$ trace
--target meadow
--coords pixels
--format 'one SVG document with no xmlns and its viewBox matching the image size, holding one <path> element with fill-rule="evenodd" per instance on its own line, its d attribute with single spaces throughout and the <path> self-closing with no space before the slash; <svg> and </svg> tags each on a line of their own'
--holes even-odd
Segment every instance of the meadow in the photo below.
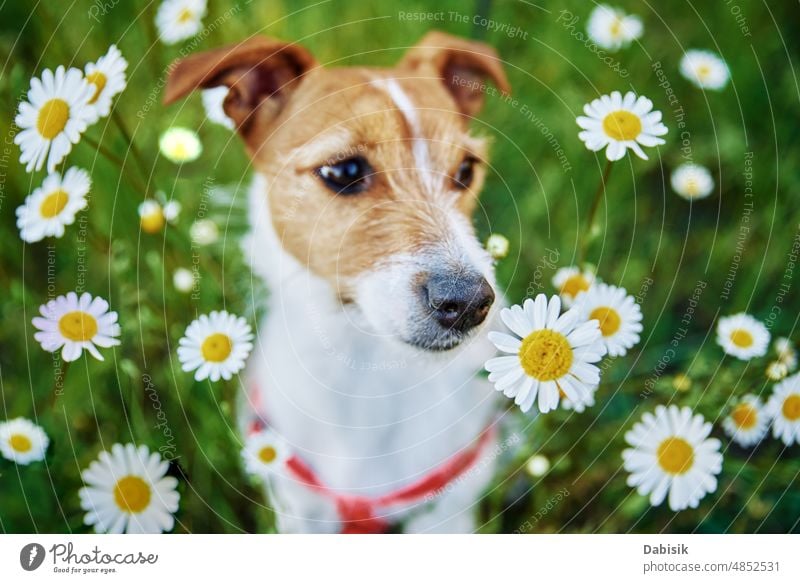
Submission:
<svg viewBox="0 0 800 583">
<path fill-rule="evenodd" d="M 737 399 L 748 392 L 768 399 L 775 383 L 764 374 L 772 355 L 742 361 L 726 354 L 714 339 L 719 318 L 744 311 L 764 323 L 771 336 L 800 340 L 800 236 L 798 107 L 800 90 L 796 67 L 800 51 L 795 2 L 682 1 L 667 5 L 627 0 L 614 3 L 643 20 L 643 35 L 619 51 L 599 51 L 585 36 L 590 2 L 477 2 L 478 19 L 470 2 L 298 2 L 275 0 L 211 0 L 199 35 L 169 46 L 158 39 L 155 1 L 77 0 L 69 3 L 6 2 L 0 5 L 0 128 L 3 138 L 0 159 L 0 420 L 27 417 L 42 427 L 51 440 L 43 462 L 22 465 L 0 457 L 0 532 L 89 532 L 80 503 L 81 471 L 113 443 L 142 443 L 167 458 L 181 497 L 173 532 L 272 532 L 275 520 L 257 479 L 244 472 L 234 414 L 240 381 L 199 382 L 182 369 L 175 352 L 187 325 L 200 314 L 223 308 L 256 326 L 267 291 L 248 271 L 238 244 L 246 229 L 245 194 L 253 170 L 234 132 L 208 121 L 198 94 L 171 108 L 161 105 L 167 67 L 174 59 L 260 34 L 298 41 L 326 65 L 390 65 L 432 28 L 489 42 L 502 56 L 513 91 L 511 96 L 490 95 L 473 129 L 492 138 L 491 161 L 475 224 L 482 241 L 495 232 L 510 240 L 509 253 L 497 263 L 498 280 L 513 304 L 540 293 L 558 294 L 551 280 L 559 268 L 586 263 L 603 281 L 625 288 L 642 308 L 642 340 L 623 357 L 604 361 L 595 405 L 581 413 L 559 410 L 536 416 L 508 406 L 506 431 L 521 438 L 500 454 L 500 472 L 480 505 L 480 532 L 797 532 L 800 528 L 800 443 L 788 446 L 769 434 L 755 448 L 738 446 L 723 431 L 722 422 Z M 27 244 L 20 237 L 15 210 L 46 176 L 44 170 L 27 174 L 14 141 L 14 117 L 33 77 L 60 65 L 80 67 L 104 54 L 115 43 L 129 63 L 126 88 L 115 98 L 112 113 L 89 128 L 69 154 L 69 165 L 85 168 L 93 179 L 88 206 L 62 236 Z M 690 407 L 712 423 L 724 460 L 717 487 L 695 507 L 675 513 L 665 505 L 654 507 L 626 483 L 624 435 L 644 413 L 671 404 Z M 668 129 L 664 145 L 648 149 L 649 161 L 629 154 L 612 165 L 591 230 L 587 219 L 607 164 L 604 152 L 590 152 L 578 136 L 583 105 L 613 90 L 647 95 Z M 69 365 L 35 341 L 32 322 L 42 304 L 71 290 L 105 297 L 119 316 L 121 345 L 103 350 L 103 362 L 85 355 Z M 712 49 L 730 68 L 731 82 L 720 91 L 702 91 L 678 72 L 685 49 Z M 716 186 L 709 197 L 689 202 L 672 191 L 670 173 L 687 160 L 709 168 Z M 177 165 L 159 153 L 159 137 L 173 125 L 196 130 L 204 149 L 197 160 Z M 152 234 L 143 229 L 136 210 L 145 197 L 179 201 L 180 217 Z M 202 246 L 191 232 L 195 220 L 214 221 L 220 235 Z M 194 274 L 188 291 L 178 291 L 172 279 L 177 267 Z"/>
</svg>

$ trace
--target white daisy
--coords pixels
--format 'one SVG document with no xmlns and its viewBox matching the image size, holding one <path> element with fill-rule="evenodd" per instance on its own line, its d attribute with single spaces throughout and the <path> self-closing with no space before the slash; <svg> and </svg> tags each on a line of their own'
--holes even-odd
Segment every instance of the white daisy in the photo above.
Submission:
<svg viewBox="0 0 800 583">
<path fill-rule="evenodd" d="M 748 393 L 741 399 L 722 422 L 723 428 L 728 436 L 734 441 L 743 447 L 752 447 L 762 440 L 769 427 L 769 418 L 764 409 L 763 404 L 757 396 Z"/>
<path fill-rule="evenodd" d="M 223 126 L 229 129 L 234 129 L 235 125 L 233 120 L 225 113 L 223 105 L 229 90 L 227 85 L 204 90 L 201 93 L 202 102 L 208 119 L 212 122 Z"/>
<path fill-rule="evenodd" d="M 93 114 L 92 123 L 102 117 L 108 116 L 111 110 L 112 99 L 126 88 L 126 71 L 128 64 L 119 50 L 115 45 L 111 45 L 106 54 L 95 63 L 86 64 L 85 71 L 86 80 L 93 86 L 94 91 L 89 103 Z"/>
<path fill-rule="evenodd" d="M 768 379 L 775 381 L 779 381 L 786 377 L 789 373 L 789 369 L 787 365 L 779 360 L 768 363 L 765 373 Z"/>
<path fill-rule="evenodd" d="M 577 267 L 572 266 L 558 269 L 552 279 L 552 285 L 557 289 L 562 301 L 566 307 L 571 307 L 579 294 L 590 289 L 595 280 L 595 275 L 589 268 L 582 271 Z"/>
<path fill-rule="evenodd" d="M 710 51 L 702 50 L 687 50 L 680 62 L 680 71 L 683 76 L 697 86 L 703 89 L 720 90 L 724 88 L 728 81 L 730 74 L 727 64 L 716 54 Z"/>
<path fill-rule="evenodd" d="M 661 137 L 669 131 L 661 121 L 662 117 L 661 111 L 652 111 L 653 103 L 643 95 L 638 97 L 632 92 L 627 92 L 624 97 L 617 90 L 608 95 L 604 95 L 584 106 L 585 116 L 579 116 L 576 121 L 583 130 L 579 133 L 579 137 L 590 151 L 598 151 L 606 147 L 607 160 L 614 161 L 621 159 L 629 147 L 642 159 L 648 159 L 641 146 L 652 147 L 666 143 Z"/>
<path fill-rule="evenodd" d="M 173 162 L 178 163 L 190 162 L 196 160 L 202 152 L 202 145 L 196 132 L 186 128 L 180 127 L 172 127 L 163 132 L 159 140 L 159 147 L 162 154 L 168 159 Z"/>
<path fill-rule="evenodd" d="M 688 200 L 700 199 L 708 197 L 712 192 L 714 188 L 714 181 L 708 169 L 702 166 L 690 163 L 686 163 L 681 165 L 674 170 L 671 176 L 671 184 L 674 191 L 680 196 Z"/>
<path fill-rule="evenodd" d="M 80 70 L 73 68 L 66 70 L 63 66 L 59 66 L 54 73 L 48 69 L 44 70 L 40 79 L 31 78 L 31 87 L 27 94 L 28 100 L 21 103 L 15 121 L 20 130 L 13 141 L 21 148 L 20 162 L 26 165 L 26 172 L 39 171 L 47 159 L 47 172 L 53 173 L 57 165 L 65 158 L 92 120 L 94 113 L 88 104 L 94 93 L 94 86 L 88 83 Z"/>
<path fill-rule="evenodd" d="M 157 200 L 149 199 L 142 202 L 138 207 L 138 212 L 140 219 L 140 226 L 143 231 L 150 234 L 159 233 L 164 226 L 166 221 L 162 207 Z"/>
<path fill-rule="evenodd" d="M 492 358 L 485 363 L 486 370 L 490 372 L 489 380 L 509 398 L 513 397 L 523 412 L 527 412 L 538 398 L 539 409 L 543 414 L 558 407 L 561 390 L 572 402 L 585 402 L 600 382 L 599 368 L 593 364 L 601 359 L 604 349 L 600 340 L 600 331 L 596 320 L 584 321 L 577 310 L 570 310 L 560 315 L 561 301 L 556 295 L 548 299 L 543 293 L 534 299 L 526 299 L 522 308 L 518 305 L 500 311 L 501 319 L 514 335 L 492 331 L 487 337 L 500 351 L 514 355 Z"/>
<path fill-rule="evenodd" d="M 176 222 L 182 209 L 181 205 L 178 201 L 173 200 L 163 203 L 162 210 L 164 218 L 168 223 L 172 224 Z"/>
<path fill-rule="evenodd" d="M 619 8 L 615 8 L 602 4 L 595 7 L 590 15 L 587 26 L 587 32 L 592 41 L 599 46 L 608 50 L 615 51 L 629 44 L 643 35 L 643 23 L 637 16 L 627 14 Z"/>
<path fill-rule="evenodd" d="M 202 315 L 188 326 L 184 336 L 179 342 L 178 357 L 183 366 L 184 371 L 196 371 L 194 380 L 201 381 L 209 377 L 211 381 L 217 381 L 221 378 L 228 380 L 243 368 L 247 357 L 253 346 L 251 328 L 244 319 L 223 311 L 214 311 L 207 315 Z"/>
<path fill-rule="evenodd" d="M 510 244 L 507 238 L 500 234 L 491 234 L 486 241 L 486 249 L 491 256 L 496 260 L 502 259 L 506 257 L 509 250 Z"/>
<path fill-rule="evenodd" d="M 43 460 L 50 440 L 43 429 L 26 418 L 22 417 L 0 423 L 0 454 L 7 459 L 21 465 L 27 465 L 35 461 Z"/>
<path fill-rule="evenodd" d="M 81 169 L 72 167 L 62 176 L 56 173 L 47 176 L 41 186 L 34 190 L 16 210 L 17 222 L 21 239 L 29 243 L 37 242 L 47 237 L 62 237 L 65 231 L 65 227 L 73 223 L 78 212 L 88 205 L 86 198 L 91 186 L 91 181 L 88 173 Z"/>
<path fill-rule="evenodd" d="M 201 219 L 194 222 L 190 228 L 190 236 L 192 243 L 203 246 L 210 245 L 217 241 L 219 237 L 219 229 L 214 221 L 210 219 Z"/>
<path fill-rule="evenodd" d="M 245 463 L 245 469 L 250 474 L 264 478 L 268 477 L 281 468 L 289 457 L 289 449 L 286 443 L 271 430 L 263 430 L 249 436 L 242 451 L 242 456 Z"/>
<path fill-rule="evenodd" d="M 79 298 L 75 292 L 70 292 L 65 296 L 59 296 L 40 307 L 41 317 L 34 317 L 32 323 L 39 331 L 33 336 L 47 352 L 54 352 L 63 348 L 60 356 L 67 362 L 78 360 L 84 348 L 98 360 L 104 360 L 96 346 L 104 348 L 119 345 L 120 326 L 117 322 L 117 312 L 108 311 L 109 305 L 104 299 L 84 293 Z"/>
<path fill-rule="evenodd" d="M 642 319 L 641 309 L 632 296 L 627 294 L 626 289 L 602 283 L 597 283 L 588 290 L 579 294 L 576 300 L 576 305 L 580 311 L 583 318 L 589 320 L 598 320 L 603 343 L 609 355 L 613 357 L 622 356 L 640 340 L 639 334 L 643 328 L 641 323 Z"/>
<path fill-rule="evenodd" d="M 595 404 L 595 398 L 596 388 L 591 391 L 588 397 L 580 401 L 574 401 L 567 396 L 563 391 L 559 391 L 560 401 L 561 406 L 563 409 L 568 411 L 573 410 L 577 413 L 582 413 L 589 407 L 593 407 Z"/>
<path fill-rule="evenodd" d="M 764 324 L 744 312 L 731 316 L 720 318 L 717 329 L 717 343 L 723 348 L 724 352 L 741 360 L 749 360 L 755 357 L 760 357 L 766 354 L 770 338 L 770 334 Z"/>
<path fill-rule="evenodd" d="M 160 38 L 165 44 L 174 44 L 195 36 L 202 28 L 202 18 L 206 15 L 207 4 L 206 0 L 163 0 L 156 13 L 156 24 Z"/>
<path fill-rule="evenodd" d="M 191 271 L 188 269 L 180 267 L 176 269 L 173 274 L 173 284 L 177 291 L 183 293 L 187 293 L 191 292 L 194 286 L 194 277 Z"/>
<path fill-rule="evenodd" d="M 774 348 L 780 362 L 785 365 L 790 372 L 796 370 L 798 363 L 797 352 L 793 344 L 789 338 L 783 337 L 778 337 L 774 343 Z"/>
<path fill-rule="evenodd" d="M 111 453 L 104 451 L 81 474 L 85 485 L 79 492 L 81 506 L 87 513 L 84 518 L 84 524 L 93 525 L 97 533 L 156 534 L 171 530 L 174 525 L 174 514 L 178 509 L 180 496 L 176 489 L 178 483 L 175 478 L 167 475 L 169 463 L 143 445 L 137 447 L 130 443 L 125 445 L 117 443 L 112 446 Z"/>
<path fill-rule="evenodd" d="M 540 477 L 546 474 L 550 468 L 550 461 L 545 455 L 537 454 L 530 457 L 525 466 L 527 473 L 533 477 Z"/>
<path fill-rule="evenodd" d="M 655 415 L 648 412 L 625 435 L 625 441 L 633 447 L 622 452 L 625 469 L 630 473 L 626 484 L 636 488 L 640 495 L 650 495 L 650 505 L 659 506 L 669 494 L 669 508 L 674 511 L 697 507 L 704 496 L 717 490 L 717 476 L 722 468 L 721 442 L 717 439 L 708 437 L 713 427 L 700 414 L 694 415 L 690 408 L 672 405 L 668 408 L 661 406 L 656 407 Z"/>
<path fill-rule="evenodd" d="M 774 387 L 773 392 L 766 405 L 766 413 L 772 421 L 772 433 L 776 439 L 780 438 L 787 447 L 795 443 L 800 444 L 800 374 L 795 374 L 785 379 Z"/>
</svg>

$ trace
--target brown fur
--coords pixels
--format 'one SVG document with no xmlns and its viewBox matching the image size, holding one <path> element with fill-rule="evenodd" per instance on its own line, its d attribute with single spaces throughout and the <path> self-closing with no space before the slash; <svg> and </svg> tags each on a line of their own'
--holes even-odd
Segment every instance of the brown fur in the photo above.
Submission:
<svg viewBox="0 0 800 583">
<path fill-rule="evenodd" d="M 225 103 L 226 112 L 234 119 L 256 170 L 268 177 L 268 198 L 274 227 L 285 249 L 313 272 L 329 281 L 343 298 L 347 300 L 354 277 L 388 257 L 434 244 L 445 235 L 444 216 L 453 206 L 469 220 L 485 175 L 482 163 L 477 166 L 474 182 L 466 192 L 456 189 L 452 178 L 466 154 L 483 161 L 486 155 L 484 142 L 468 135 L 468 121 L 481 105 L 482 92 L 458 80 L 492 80 L 505 92 L 510 88 L 492 48 L 435 32 L 425 37 L 394 69 L 345 68 L 329 69 L 317 66 L 308 52 L 297 45 L 266 39 L 251 39 L 235 46 L 196 55 L 179 62 L 172 70 L 164 99 L 169 103 L 200 87 L 227 85 L 231 88 Z M 321 165 L 358 154 L 366 158 L 375 170 L 374 185 L 367 191 L 352 195 L 337 195 L 326 188 L 314 171 Z M 395 79 L 415 106 L 437 181 L 433 190 L 417 170 L 412 148 L 413 129 L 387 93 L 372 83 L 379 78 Z"/>
</svg>

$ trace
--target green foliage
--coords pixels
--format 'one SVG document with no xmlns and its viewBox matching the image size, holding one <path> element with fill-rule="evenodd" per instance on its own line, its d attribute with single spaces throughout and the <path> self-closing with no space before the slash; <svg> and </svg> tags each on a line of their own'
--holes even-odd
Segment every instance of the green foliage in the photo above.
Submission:
<svg viewBox="0 0 800 583">
<path fill-rule="evenodd" d="M 325 64 L 389 66 L 430 27 L 485 38 L 505 59 L 516 103 L 490 96 L 475 130 L 493 137 L 492 166 L 476 221 L 482 238 L 495 231 L 511 239 L 511 253 L 497 268 L 512 303 L 537 292 L 554 293 L 549 281 L 557 267 L 575 264 L 578 238 L 605 162 L 582 145 L 575 120 L 585 102 L 613 90 L 634 90 L 651 98 L 670 130 L 666 143 L 645 161 L 629 156 L 615 164 L 587 257 L 604 281 L 623 286 L 641 299 L 645 328 L 640 346 L 608 367 L 594 407 L 579 415 L 560 411 L 533 419 L 510 410 L 508 415 L 525 442 L 503 466 L 481 509 L 484 532 L 515 531 L 530 523 L 532 532 L 782 532 L 799 530 L 798 446 L 786 450 L 772 437 L 752 451 L 734 447 L 718 428 L 732 398 L 750 392 L 768 396 L 771 389 L 764 376 L 767 358 L 744 363 L 725 357 L 713 338 L 717 317 L 744 310 L 769 323 L 773 336 L 794 335 L 798 316 L 798 268 L 790 270 L 786 258 L 800 227 L 800 175 L 784 161 L 800 159 L 796 125 L 798 82 L 789 55 L 798 55 L 798 38 L 784 23 L 795 22 L 795 3 L 741 4 L 752 37 L 745 37 L 726 3 L 699 2 L 680 11 L 632 1 L 619 3 L 645 20 L 645 35 L 639 42 L 612 55 L 631 74 L 622 79 L 558 21 L 560 6 L 498 1 L 491 5 L 492 21 L 517 26 L 526 34 L 511 36 L 452 17 L 472 3 L 405 1 L 402 12 L 442 12 L 440 21 L 403 20 L 391 2 L 209 2 L 208 34 L 172 47 L 157 42 L 153 21 L 157 2 L 118 2 L 93 20 L 90 0 L 73 3 L 5 3 L 0 10 L 0 39 L 3 154 L 0 158 L 0 312 L 1 418 L 28 417 L 42 425 L 52 440 L 45 462 L 20 467 L 0 458 L 0 531 L 85 532 L 78 497 L 81 469 L 112 443 L 133 441 L 157 450 L 174 440 L 177 474 L 183 474 L 177 532 L 271 531 L 272 517 L 258 485 L 242 473 L 234 411 L 238 382 L 198 383 L 180 369 L 175 348 L 187 324 L 199 314 L 223 307 L 256 323 L 258 299 L 266 292 L 250 279 L 236 243 L 244 228 L 244 194 L 251 170 L 241 147 L 226 129 L 206 123 L 198 95 L 170 109 L 160 104 L 166 66 L 176 57 L 261 33 L 302 42 Z M 80 66 L 101 56 L 115 42 L 129 62 L 127 90 L 116 99 L 115 114 L 86 132 L 111 158 L 84 141 L 71 152 L 68 163 L 88 169 L 94 182 L 89 207 L 63 237 L 26 245 L 19 239 L 14 210 L 45 176 L 25 174 L 12 143 L 13 115 L 33 76 L 60 64 Z M 712 422 L 725 447 L 720 487 L 695 509 L 677 514 L 654 507 L 626 486 L 620 458 L 625 433 L 644 412 L 667 403 L 692 406 Z M 122 347 L 104 351 L 105 361 L 83 358 L 71 365 L 60 395 L 54 389 L 61 364 L 34 341 L 31 319 L 48 299 L 75 289 L 105 297 L 120 315 Z M 669 172 L 683 160 L 677 114 L 652 66 L 659 62 L 685 116 L 693 160 L 710 167 L 722 191 L 691 205 L 670 191 Z M 677 73 L 682 49 L 698 47 L 719 51 L 733 72 L 733 83 L 720 93 L 699 91 Z M 158 155 L 158 134 L 173 124 L 197 129 L 205 148 L 200 160 L 179 168 Z M 137 204 L 158 190 L 184 205 L 180 221 L 156 236 L 139 232 Z M 207 210 L 226 235 L 214 246 L 192 249 L 188 226 Z M 755 201 L 740 261 L 737 246 L 745 204 L 745 157 L 751 151 Z M 203 276 L 196 294 L 177 293 L 171 281 L 174 268 L 195 266 Z M 524 472 L 524 460 L 537 451 L 551 459 L 552 469 L 536 480 Z M 590 4 L 571 0 L 564 3 L 580 19 L 574 30 L 584 34 Z M 672 378 L 683 373 L 693 379 L 689 391 L 675 391 Z M 700 281 L 705 285 L 686 325 L 681 324 Z M 680 336 L 673 358 L 659 366 L 676 334 Z M 169 435 L 157 416 L 163 410 Z"/>
</svg>

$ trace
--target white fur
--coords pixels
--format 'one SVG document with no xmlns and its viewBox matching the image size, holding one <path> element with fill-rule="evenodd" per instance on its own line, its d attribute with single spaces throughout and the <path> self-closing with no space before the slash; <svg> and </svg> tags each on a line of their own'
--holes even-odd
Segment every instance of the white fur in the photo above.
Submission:
<svg viewBox="0 0 800 583">
<path fill-rule="evenodd" d="M 486 380 L 475 375 L 495 350 L 480 332 L 455 349 L 441 354 L 426 353 L 397 341 L 397 332 L 409 301 L 402 280 L 421 265 L 406 257 L 388 258 L 384 267 L 397 289 L 377 295 L 364 288 L 354 307 L 342 308 L 328 285 L 285 252 L 275 234 L 267 208 L 268 180 L 257 176 L 250 191 L 251 234 L 244 245 L 255 272 L 265 278 L 270 290 L 266 317 L 257 331 L 258 339 L 248 366 L 247 382 L 257 385 L 269 423 L 314 470 L 323 483 L 343 493 L 371 496 L 389 493 L 430 473 L 460 449 L 471 445 L 496 412 L 495 393 Z M 473 506 L 492 476 L 492 460 L 483 459 L 479 470 L 468 474 L 431 503 L 387 510 L 390 520 L 406 519 L 406 531 L 470 532 L 473 528 Z M 341 528 L 333 503 L 282 473 L 270 481 L 270 500 L 277 510 L 279 529 L 284 532 L 338 532 Z M 463 220 L 455 218 L 447 244 L 432 252 L 455 254 L 490 276 L 491 266 Z M 369 288 L 369 281 L 388 281 L 373 272 L 359 286 Z M 373 309 L 380 311 L 386 318 L 364 316 Z M 249 416 L 243 408 L 240 419 Z"/>
</svg>

